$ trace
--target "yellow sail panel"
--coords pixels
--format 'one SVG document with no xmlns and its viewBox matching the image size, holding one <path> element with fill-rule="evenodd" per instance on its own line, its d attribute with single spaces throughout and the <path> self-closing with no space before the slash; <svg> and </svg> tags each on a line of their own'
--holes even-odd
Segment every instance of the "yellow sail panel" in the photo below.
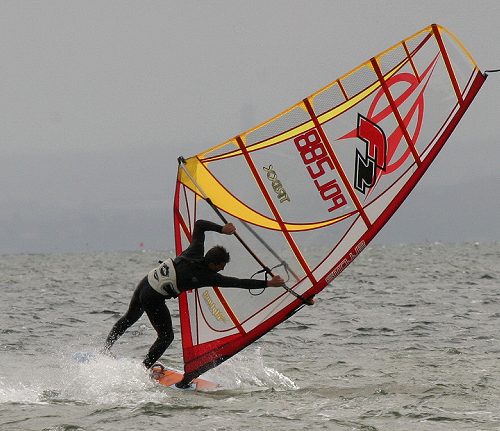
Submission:
<svg viewBox="0 0 500 431">
<path fill-rule="evenodd" d="M 202 198 L 210 197 L 210 199 L 215 206 L 228 213 L 233 215 L 246 222 L 266 229 L 277 230 L 283 229 L 276 220 L 259 213 L 243 203 L 222 186 L 221 184 L 201 162 L 196 157 L 188 158 L 179 173 L 178 180 L 195 193 Z M 284 225 L 287 230 L 291 232 L 307 231 L 324 227 L 337 223 L 352 215 L 352 213 L 333 218 L 328 220 L 314 223 L 285 223 Z"/>
</svg>

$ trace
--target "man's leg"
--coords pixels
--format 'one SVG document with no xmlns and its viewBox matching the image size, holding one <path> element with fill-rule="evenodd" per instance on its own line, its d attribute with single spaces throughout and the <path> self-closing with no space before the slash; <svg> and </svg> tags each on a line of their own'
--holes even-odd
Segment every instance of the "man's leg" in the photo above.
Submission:
<svg viewBox="0 0 500 431">
<path fill-rule="evenodd" d="M 144 310 L 141 304 L 140 297 L 140 293 L 143 287 L 144 278 L 136 288 L 130 302 L 129 307 L 125 315 L 120 318 L 115 324 L 111 330 L 105 342 L 104 351 L 109 351 L 118 338 L 143 315 Z"/>
<path fill-rule="evenodd" d="M 171 315 L 165 303 L 165 297 L 158 293 L 148 286 L 141 294 L 141 301 L 145 311 L 153 327 L 157 333 L 157 338 L 151 347 L 143 362 L 144 366 L 149 369 L 162 355 L 172 342 L 174 338 L 174 332 L 173 334 Z"/>
</svg>

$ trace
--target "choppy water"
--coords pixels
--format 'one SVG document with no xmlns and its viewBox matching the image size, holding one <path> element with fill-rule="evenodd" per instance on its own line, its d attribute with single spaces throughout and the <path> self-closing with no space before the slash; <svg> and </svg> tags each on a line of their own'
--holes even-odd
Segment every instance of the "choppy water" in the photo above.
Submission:
<svg viewBox="0 0 500 431">
<path fill-rule="evenodd" d="M 75 351 L 97 351 L 113 323 L 126 308 L 135 285 L 160 256 L 158 252 L 67 255 L 17 255 L 0 257 L 0 430 L 162 430 L 177 426 L 191 430 L 384 430 L 500 430 L 500 244 L 445 245 L 435 244 L 421 246 L 369 247 L 331 286 L 318 296 L 315 307 L 307 307 L 251 347 L 206 375 L 222 383 L 222 390 L 210 393 L 175 391 L 156 386 L 139 364 L 156 335 L 144 317 L 115 344 L 114 352 L 120 360 L 100 356 L 94 361 L 79 364 L 71 357 Z M 180 368 L 180 341 L 177 337 L 163 361 Z M 178 323 L 177 305 L 170 300 L 174 321 Z"/>
</svg>

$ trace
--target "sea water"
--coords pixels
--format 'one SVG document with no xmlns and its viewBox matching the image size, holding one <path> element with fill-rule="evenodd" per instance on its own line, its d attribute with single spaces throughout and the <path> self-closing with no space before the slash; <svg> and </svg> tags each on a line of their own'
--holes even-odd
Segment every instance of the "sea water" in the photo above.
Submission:
<svg viewBox="0 0 500 431">
<path fill-rule="evenodd" d="M 190 430 L 435 430 L 500 430 L 500 244 L 432 244 L 383 247 L 371 246 L 318 296 L 314 306 L 304 308 L 263 338 L 205 376 L 220 383 L 222 389 L 207 393 L 166 389 L 152 382 L 140 364 L 156 334 L 144 316 L 113 347 L 115 358 L 98 354 L 108 331 L 126 309 L 136 284 L 163 254 L 156 252 L 133 252 L 98 254 L 4 255 L 0 259 L 0 430 L 24 430 L 163 430 L 175 427 Z M 177 303 L 169 300 L 177 337 L 162 359 L 165 364 L 182 369 Z M 82 360 L 78 352 L 89 356 Z"/>
</svg>

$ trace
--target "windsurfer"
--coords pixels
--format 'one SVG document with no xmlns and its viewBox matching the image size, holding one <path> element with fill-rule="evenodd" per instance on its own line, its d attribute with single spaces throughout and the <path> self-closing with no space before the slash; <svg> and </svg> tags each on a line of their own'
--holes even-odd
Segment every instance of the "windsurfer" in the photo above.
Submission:
<svg viewBox="0 0 500 431">
<path fill-rule="evenodd" d="M 244 279 L 225 276 L 219 274 L 230 260 L 229 254 L 223 246 L 214 246 L 204 254 L 205 232 L 212 231 L 227 235 L 231 235 L 236 232 L 236 228 L 231 222 L 223 226 L 206 220 L 196 220 L 189 247 L 173 260 L 168 259 L 152 270 L 140 281 L 133 294 L 128 310 L 115 324 L 111 330 L 105 342 L 105 352 L 109 351 L 118 338 L 140 318 L 145 311 L 158 337 L 149 350 L 143 362 L 144 366 L 149 369 L 161 356 L 173 341 L 174 335 L 170 313 L 164 300 L 177 297 L 181 292 L 207 286 L 230 287 L 246 289 L 260 289 L 268 287 L 278 287 L 284 284 L 283 277 L 275 276 L 268 280 Z M 179 386 L 188 386 L 191 379 L 186 375 Z"/>
</svg>

